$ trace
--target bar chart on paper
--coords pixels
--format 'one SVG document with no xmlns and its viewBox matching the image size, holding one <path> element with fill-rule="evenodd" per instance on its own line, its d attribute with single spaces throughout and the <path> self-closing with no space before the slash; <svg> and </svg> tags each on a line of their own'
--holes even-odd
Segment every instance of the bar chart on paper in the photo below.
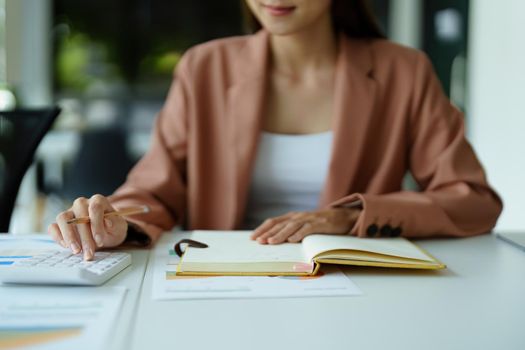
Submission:
<svg viewBox="0 0 525 350">
<path fill-rule="evenodd" d="M 116 318 L 126 291 L 124 288 L 68 288 L 46 287 L 29 288 L 8 286 L 0 288 L 0 349 L 33 349 L 37 350 L 86 349 L 104 349 L 111 326 Z"/>
<path fill-rule="evenodd" d="M 49 327 L 42 326 L 38 327 L 0 327 L 0 349 L 18 349 L 31 346 L 32 347 L 60 342 L 72 338 L 79 337 L 83 331 L 83 327 L 79 326 L 61 326 Z"/>
</svg>

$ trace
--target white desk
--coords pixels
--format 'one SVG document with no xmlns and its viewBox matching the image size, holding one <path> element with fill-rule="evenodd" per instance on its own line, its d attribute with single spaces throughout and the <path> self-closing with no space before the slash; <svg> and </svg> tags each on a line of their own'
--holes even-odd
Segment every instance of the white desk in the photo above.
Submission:
<svg viewBox="0 0 525 350">
<path fill-rule="evenodd" d="M 147 258 L 154 256 L 145 250 L 132 250 L 133 265 L 108 282 L 108 285 L 128 287 L 128 291 L 109 349 L 123 350 L 164 349 L 223 349 L 227 350 L 288 349 L 433 349 L 477 349 L 524 350 L 525 343 L 525 252 L 493 237 L 488 235 L 469 239 L 420 241 L 419 244 L 448 265 L 448 269 L 440 272 L 431 272 L 364 268 L 350 268 L 344 269 L 364 292 L 364 296 L 322 298 L 177 301 L 155 301 L 151 299 L 153 269 L 150 261 L 146 269 Z"/>
<path fill-rule="evenodd" d="M 129 249 L 126 251 L 132 254 L 132 265 L 128 267 L 116 276 L 107 282 L 104 286 L 118 286 L 125 287 L 127 290 L 120 312 L 117 322 L 115 322 L 110 341 L 106 349 L 125 349 L 129 349 L 129 345 L 131 330 L 134 324 L 138 302 L 145 273 L 149 254 L 149 250 Z M 90 344 L 86 344 L 80 348 L 74 350 L 100 350 L 98 349 L 93 349 Z M 25 288 L 31 289 L 31 286 L 26 286 Z M 75 287 L 63 287 L 74 289 Z M 38 298 L 37 294 L 34 298 Z M 3 288 L 1 284 L 0 288 Z"/>
<path fill-rule="evenodd" d="M 107 349 L 129 349 L 129 345 L 130 339 L 129 334 L 131 334 L 134 324 L 139 299 L 141 292 L 149 254 L 149 250 L 125 250 L 132 254 L 132 265 L 107 282 L 104 286 L 123 286 L 127 288 L 126 296 L 122 305 L 121 312 L 119 316 L 119 320 L 115 325 L 115 330 L 111 339 L 111 343 Z M 88 346 L 86 349 L 90 349 Z"/>
<path fill-rule="evenodd" d="M 422 241 L 418 243 L 448 265 L 448 269 L 441 272 L 430 272 L 361 268 L 349 268 L 345 270 L 364 292 L 364 296 L 337 298 L 182 301 L 151 301 L 152 268 L 150 263 L 146 273 L 133 334 L 132 349 L 243 349 L 386 349 L 488 349 L 525 350 L 525 253 L 489 235 L 467 239 Z"/>
</svg>

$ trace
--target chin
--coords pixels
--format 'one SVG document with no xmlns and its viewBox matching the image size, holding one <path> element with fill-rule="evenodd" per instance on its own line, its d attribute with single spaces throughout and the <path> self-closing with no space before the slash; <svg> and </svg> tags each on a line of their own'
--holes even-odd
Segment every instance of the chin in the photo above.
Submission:
<svg viewBox="0 0 525 350">
<path fill-rule="evenodd" d="M 314 28 L 321 23 L 325 22 L 328 23 L 331 21 L 330 7 L 332 0 L 246 0 L 254 15 L 259 21 L 265 30 L 274 35 L 289 35 L 296 34 L 310 27 Z"/>
<path fill-rule="evenodd" d="M 307 25 L 290 21 L 286 23 L 280 22 L 282 23 L 262 23 L 263 28 L 271 34 L 276 35 L 283 36 L 295 34 L 301 31 L 307 27 Z"/>
</svg>

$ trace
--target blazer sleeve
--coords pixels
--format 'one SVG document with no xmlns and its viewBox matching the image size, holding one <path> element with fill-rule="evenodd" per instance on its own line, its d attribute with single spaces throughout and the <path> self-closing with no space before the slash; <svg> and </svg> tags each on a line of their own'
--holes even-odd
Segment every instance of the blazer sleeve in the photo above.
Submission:
<svg viewBox="0 0 525 350">
<path fill-rule="evenodd" d="M 489 232 L 495 225 L 502 208 L 502 201 L 488 184 L 482 167 L 464 134 L 464 123 L 462 113 L 452 105 L 444 93 L 428 58 L 422 53 L 418 53 L 410 110 L 410 128 L 409 167 L 414 178 L 421 188 L 421 192 L 405 191 L 383 194 L 354 193 L 331 204 L 336 207 L 360 203 L 363 209 L 351 233 L 361 237 L 386 236 L 424 237 L 435 236 L 468 236 Z"/>
<path fill-rule="evenodd" d="M 186 210 L 186 164 L 188 137 L 188 116 L 189 112 L 188 89 L 188 80 L 183 67 L 184 63 L 181 60 L 174 74 L 174 78 L 164 105 L 156 119 L 153 130 L 150 148 L 147 152 L 130 172 L 125 183 L 108 199 L 116 209 L 127 206 L 148 205 L 150 209 L 149 213 L 127 219 L 133 224 L 143 231 L 154 241 L 164 232 L 183 222 Z"/>
</svg>

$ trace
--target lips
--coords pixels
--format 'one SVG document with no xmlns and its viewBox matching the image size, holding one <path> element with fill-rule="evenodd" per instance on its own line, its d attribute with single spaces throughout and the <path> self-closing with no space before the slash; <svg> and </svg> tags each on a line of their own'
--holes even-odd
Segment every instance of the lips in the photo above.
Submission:
<svg viewBox="0 0 525 350">
<path fill-rule="evenodd" d="M 296 7 L 294 6 L 285 6 L 265 5 L 263 3 L 262 7 L 263 6 L 267 12 L 273 16 L 285 16 L 290 14 L 294 11 Z"/>
</svg>

